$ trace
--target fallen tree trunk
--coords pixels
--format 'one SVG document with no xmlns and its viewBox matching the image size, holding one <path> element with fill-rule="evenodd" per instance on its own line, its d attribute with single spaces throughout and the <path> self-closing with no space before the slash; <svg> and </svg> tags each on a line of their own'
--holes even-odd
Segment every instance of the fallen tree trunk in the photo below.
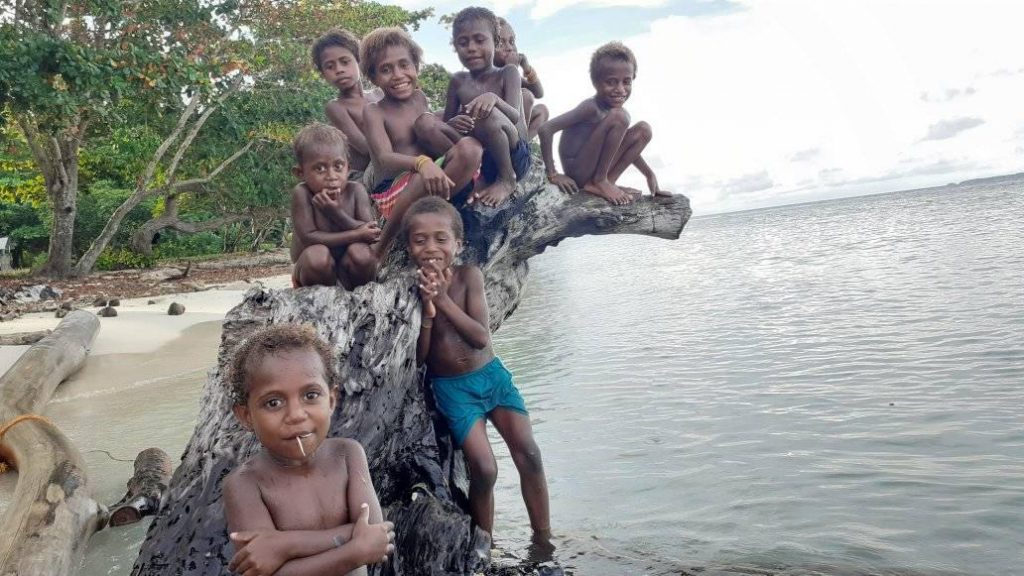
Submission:
<svg viewBox="0 0 1024 576">
<path fill-rule="evenodd" d="M 139 453 L 134 462 L 134 473 L 127 483 L 127 492 L 123 498 L 111 507 L 109 526 L 116 527 L 138 522 L 146 515 L 155 514 L 158 509 L 162 496 L 168 485 L 173 467 L 170 458 L 166 452 L 158 448 L 147 448 Z"/>
<path fill-rule="evenodd" d="M 36 343 L 46 336 L 50 334 L 51 330 L 46 329 L 32 332 L 21 332 L 17 333 L 0 335 L 0 345 L 27 345 Z"/>
<path fill-rule="evenodd" d="M 0 451 L 5 459 L 18 469 L 18 481 L 12 502 L 0 519 L 0 575 L 37 576 L 56 576 L 71 573 L 78 567 L 85 544 L 101 523 L 100 506 L 91 498 L 85 467 L 77 450 L 59 430 L 47 421 L 34 415 L 41 411 L 58 385 L 81 366 L 99 329 L 99 322 L 95 315 L 84 311 L 72 311 L 50 334 L 28 349 L 0 379 L 0 423 L 11 422 L 21 416 L 30 416 L 9 427 L 3 436 Z"/>
<path fill-rule="evenodd" d="M 231 415 L 231 401 L 222 382 L 234 347 L 255 330 L 277 322 L 310 322 L 335 350 L 342 393 L 332 425 L 332 434 L 358 439 L 366 449 L 373 480 L 387 517 L 396 523 L 396 551 L 391 562 L 377 570 L 384 574 L 472 574 L 484 565 L 490 542 L 486 534 L 471 527 L 465 506 L 466 472 L 441 422 L 435 422 L 415 364 L 415 344 L 421 318 L 412 274 L 401 253 L 392 256 L 377 282 L 352 291 L 322 287 L 287 290 L 250 289 L 243 302 L 227 315 L 217 365 L 204 389 L 198 422 L 169 488 L 166 502 L 152 523 L 133 569 L 133 575 L 228 574 L 226 566 L 234 551 L 226 537 L 221 498 L 221 479 L 258 448 L 254 436 L 241 428 Z M 638 234 L 677 239 L 691 212 L 686 197 L 646 198 L 618 207 L 586 194 L 567 196 L 543 182 L 543 172 L 532 171 L 511 203 L 500 209 L 477 207 L 463 211 L 467 232 L 462 260 L 479 264 L 484 271 L 492 332 L 516 309 L 527 274 L 527 259 L 568 237 L 590 234 Z"/>
</svg>

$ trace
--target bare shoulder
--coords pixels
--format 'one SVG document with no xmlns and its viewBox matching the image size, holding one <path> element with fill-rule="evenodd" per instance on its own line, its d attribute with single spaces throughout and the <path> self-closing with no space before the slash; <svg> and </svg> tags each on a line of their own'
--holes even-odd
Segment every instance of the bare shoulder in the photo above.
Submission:
<svg viewBox="0 0 1024 576">
<path fill-rule="evenodd" d="M 455 267 L 453 277 L 458 282 L 464 285 L 483 284 L 483 276 L 482 271 L 478 266 L 470 264 L 466 264 Z"/>
<path fill-rule="evenodd" d="M 453 87 L 459 86 L 465 82 L 470 76 L 469 71 L 458 71 L 451 75 L 450 81 Z"/>
<path fill-rule="evenodd" d="M 346 193 L 354 197 L 360 197 L 365 196 L 368 198 L 367 192 L 363 184 L 357 181 L 350 180 L 347 184 L 346 189 Z"/>
<path fill-rule="evenodd" d="M 311 201 L 311 194 L 309 190 L 304 182 L 301 182 L 293 187 L 291 194 L 293 200 L 303 200 L 308 202 Z"/>
<path fill-rule="evenodd" d="M 225 494 L 240 494 L 250 490 L 257 489 L 259 485 L 260 473 L 260 467 L 255 457 L 240 465 L 229 473 L 225 478 L 223 482 L 223 490 Z"/>
<path fill-rule="evenodd" d="M 500 71 L 502 76 L 506 81 L 513 80 L 518 83 L 521 77 L 518 65 L 512 64 L 506 64 Z"/>
</svg>

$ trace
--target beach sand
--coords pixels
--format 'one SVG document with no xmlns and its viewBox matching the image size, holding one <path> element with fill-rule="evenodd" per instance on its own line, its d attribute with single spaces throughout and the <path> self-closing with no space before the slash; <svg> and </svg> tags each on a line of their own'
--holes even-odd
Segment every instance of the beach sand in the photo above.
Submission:
<svg viewBox="0 0 1024 576">
<path fill-rule="evenodd" d="M 83 454 L 95 500 L 108 505 L 122 497 L 136 453 L 152 445 L 166 451 L 176 465 L 193 430 L 202 387 L 216 362 L 223 319 L 228 311 L 243 300 L 245 283 L 236 283 L 219 289 L 122 300 L 117 317 L 100 318 L 101 327 L 89 356 L 81 370 L 59 386 L 42 414 L 52 420 Z M 0 325 L 0 334 L 55 328 L 60 321 L 52 312 L 34 313 Z M 0 512 L 8 506 L 18 477 L 15 473 L 0 474 Z M 6 371 L 29 346 L 0 346 L 0 371 Z M 260 280 L 268 288 L 290 288 L 290 276 L 282 275 Z M 168 316 L 167 309 L 172 301 L 183 304 L 187 310 L 180 316 Z"/>
</svg>

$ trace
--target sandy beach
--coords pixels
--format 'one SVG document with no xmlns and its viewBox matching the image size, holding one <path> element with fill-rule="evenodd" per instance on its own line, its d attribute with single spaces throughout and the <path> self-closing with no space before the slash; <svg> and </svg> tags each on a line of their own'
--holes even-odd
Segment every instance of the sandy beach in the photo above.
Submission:
<svg viewBox="0 0 1024 576">
<path fill-rule="evenodd" d="M 227 312 L 240 302 L 252 283 L 238 282 L 199 292 L 140 297 L 121 301 L 117 317 L 100 318 L 101 328 L 83 368 L 59 387 L 42 414 L 55 422 L 84 455 L 95 499 L 107 505 L 120 499 L 132 470 L 131 461 L 141 449 L 153 446 L 166 450 L 176 464 L 191 432 L 198 409 L 199 396 L 209 370 L 215 365 L 223 320 Z M 0 335 L 54 328 L 60 321 L 52 312 L 27 314 L 13 321 L 0 323 Z M 0 370 L 5 371 L 27 350 L 29 346 L 0 346 Z M 0 511 L 8 505 L 18 477 L 10 473 L 0 476 Z M 289 288 L 289 276 L 281 275 L 259 280 L 267 288 Z M 172 301 L 184 305 L 187 311 L 178 317 L 166 314 Z M 109 555 L 96 564 L 110 566 Z M 89 545 L 108 538 L 98 534 Z"/>
</svg>

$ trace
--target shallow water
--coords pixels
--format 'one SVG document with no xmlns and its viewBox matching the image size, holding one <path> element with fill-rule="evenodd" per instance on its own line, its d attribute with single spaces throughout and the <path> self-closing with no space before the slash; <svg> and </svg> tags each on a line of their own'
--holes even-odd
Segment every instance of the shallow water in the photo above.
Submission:
<svg viewBox="0 0 1024 576">
<path fill-rule="evenodd" d="M 695 218 L 675 243 L 631 236 L 575 239 L 535 260 L 524 302 L 496 336 L 496 347 L 514 373 L 533 416 L 548 475 L 560 560 L 583 574 L 677 574 L 695 567 L 724 572 L 948 574 L 1020 575 L 1024 546 L 1024 430 L 1020 398 L 1024 369 L 1024 183 L 907 192 Z M 496 537 L 512 549 L 524 549 L 528 525 L 511 459 L 501 450 Z"/>
<path fill-rule="evenodd" d="M 1007 576 L 1020 573 L 1024 536 L 1024 432 L 1020 395 L 1024 375 L 1024 231 L 1024 183 L 910 192 L 695 218 L 676 242 L 637 237 L 596 237 L 571 240 L 533 260 L 530 282 L 518 311 L 495 336 L 495 347 L 514 373 L 531 412 L 549 479 L 558 560 L 581 575 L 678 574 L 700 567 L 704 574 L 961 574 Z M 46 412 L 84 452 L 98 501 L 119 500 L 132 467 L 93 449 L 129 459 L 146 446 L 162 446 L 176 462 L 193 428 L 206 369 L 215 362 L 220 322 L 197 324 L 153 354 L 95 354 L 81 373 L 61 387 Z M 514 468 L 502 443 L 492 434 L 499 460 L 496 532 L 499 547 L 524 555 L 529 530 Z M 105 530 L 92 537 L 81 575 L 127 575 L 149 521 L 127 529 Z M 0 476 L 0 508 L 13 488 L 13 475 Z"/>
</svg>

